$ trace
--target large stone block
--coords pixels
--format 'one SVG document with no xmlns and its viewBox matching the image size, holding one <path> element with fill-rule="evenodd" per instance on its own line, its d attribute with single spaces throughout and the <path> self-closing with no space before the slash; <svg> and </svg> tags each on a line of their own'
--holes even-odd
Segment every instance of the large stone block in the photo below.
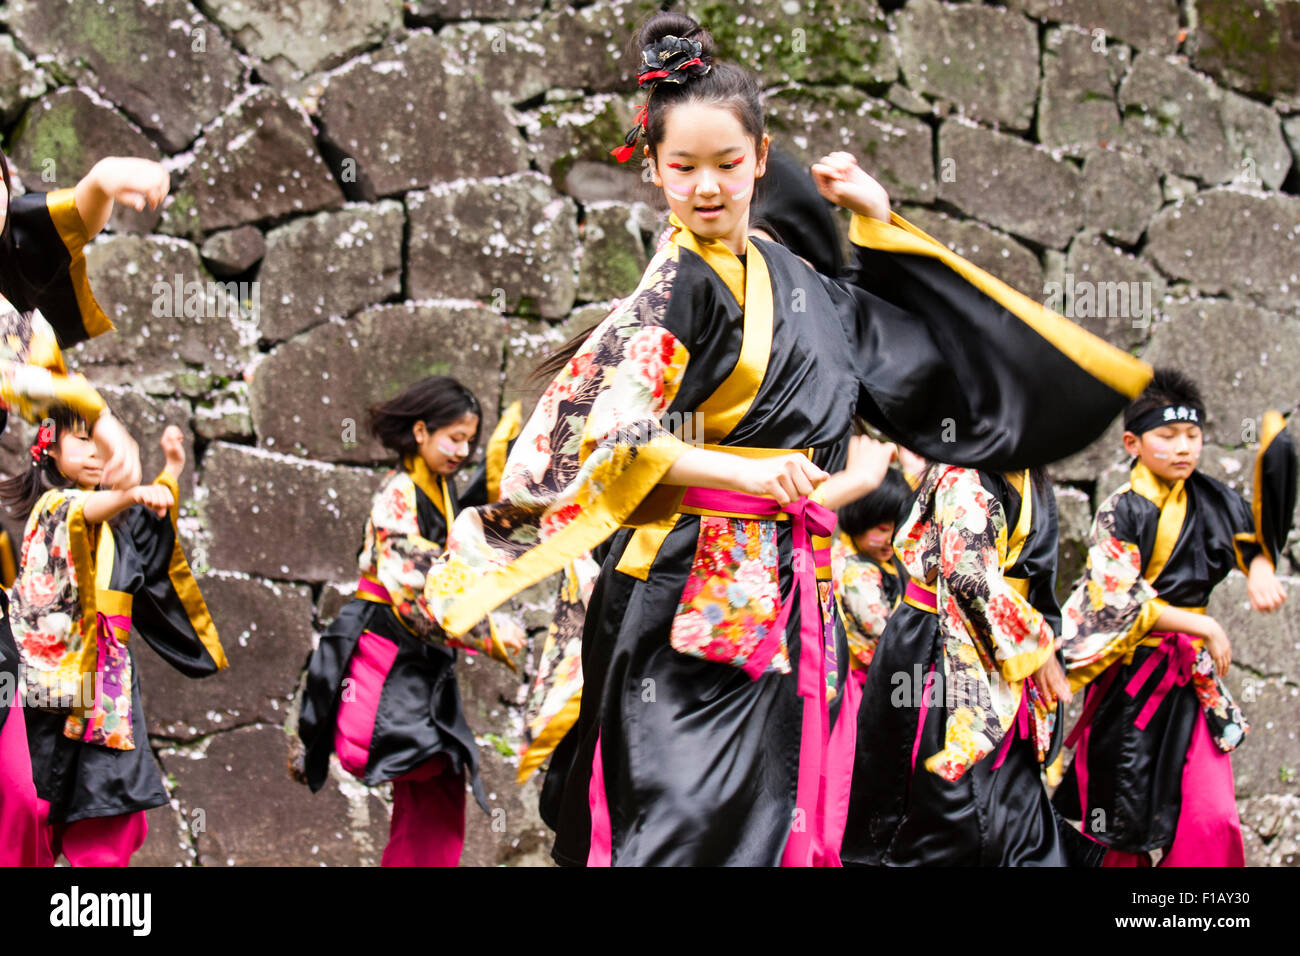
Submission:
<svg viewBox="0 0 1300 956">
<path fill-rule="evenodd" d="M 1253 94 L 1269 97 L 1289 96 L 1293 98 L 1300 94 L 1300 7 L 1293 3 L 1243 3 L 1238 0 L 1197 0 L 1195 28 L 1189 32 L 1188 42 L 1193 64 L 1231 86 Z"/>
<path fill-rule="evenodd" d="M 847 87 L 779 90 L 765 99 L 766 118 L 778 145 L 795 155 L 807 167 L 832 151 L 843 150 L 854 154 L 864 168 L 882 183 L 894 201 L 930 202 L 935 196 L 932 131 L 924 122 L 860 91 Z"/>
<path fill-rule="evenodd" d="M 246 223 L 274 221 L 283 217 L 341 206 L 344 196 L 318 151 L 314 131 L 307 117 L 274 92 L 263 87 L 232 107 L 205 131 L 164 215 L 161 232 L 194 237 Z"/>
<path fill-rule="evenodd" d="M 1151 54 L 1139 54 L 1119 90 L 1119 102 L 1124 115 L 1122 144 L 1126 150 L 1141 153 L 1159 168 L 1213 184 L 1234 181 L 1277 189 L 1285 178 L 1293 160 L 1283 138 L 1279 117 L 1274 111 L 1239 94 L 1223 90 L 1202 75 L 1177 62 Z"/>
<path fill-rule="evenodd" d="M 1081 174 L 1067 162 L 1055 160 L 1048 151 L 1007 135 L 994 132 L 949 118 L 939 130 L 939 198 L 953 203 L 965 212 L 1016 235 L 1049 247 L 1064 248 L 1083 222 L 1083 182 Z"/>
<path fill-rule="evenodd" d="M 1212 594 L 1208 613 L 1222 625 L 1232 645 L 1234 664 L 1239 663 L 1252 672 L 1269 677 L 1286 679 L 1293 683 L 1300 683 L 1300 603 L 1294 599 L 1300 580 L 1283 576 L 1281 580 L 1290 598 L 1277 612 L 1262 614 L 1251 609 L 1247 593 L 1245 576 L 1234 571 Z"/>
<path fill-rule="evenodd" d="M 192 866 L 196 857 L 192 835 L 186 823 L 181 817 L 178 809 L 168 805 L 147 810 L 148 833 L 142 846 L 131 858 L 131 866 L 142 867 L 167 867 Z"/>
<path fill-rule="evenodd" d="M 557 82 L 568 87 L 568 78 L 557 77 L 554 72 L 556 51 L 539 41 L 541 31 L 536 20 L 512 23 L 488 23 L 468 22 L 449 25 L 439 33 L 439 39 L 457 53 L 467 68 L 481 78 L 495 100 L 503 106 L 518 104 L 544 96 Z"/>
<path fill-rule="evenodd" d="M 166 771 L 175 778 L 181 818 L 191 826 L 200 866 L 303 866 L 377 864 L 387 839 L 388 812 L 376 792 L 351 781 L 332 776 L 317 794 L 287 776 L 288 738 L 279 726 L 259 724 L 215 734 L 201 746 L 168 748 L 161 753 Z"/>
<path fill-rule="evenodd" d="M 346 4 L 330 0 L 300 0 L 290 5 L 277 0 L 206 0 L 205 9 L 239 46 L 261 61 L 258 72 L 282 84 L 309 73 L 336 65 L 352 55 L 377 43 L 402 26 L 402 6 L 389 0 L 351 0 Z"/>
<path fill-rule="evenodd" d="M 207 123 L 223 111 L 244 87 L 246 76 L 241 60 L 219 29 L 184 0 L 154 0 L 148 3 L 107 4 L 93 0 L 15 0 L 7 7 L 10 29 L 26 49 L 40 58 L 49 57 L 49 69 L 98 91 L 125 112 L 169 152 L 183 150 Z"/>
<path fill-rule="evenodd" d="M 1115 87 L 1129 62 L 1128 48 L 1121 46 L 1107 46 L 1102 40 L 1072 26 L 1049 29 L 1044 42 L 1043 77 L 1037 124 L 1038 138 L 1044 146 L 1064 148 L 1074 152 L 1117 140 L 1121 134 L 1121 117 L 1115 98 Z"/>
<path fill-rule="evenodd" d="M 1084 233 L 1076 237 L 1067 251 L 1064 279 L 1057 301 L 1047 303 L 1067 317 L 1118 347 L 1130 350 L 1139 347 L 1146 339 L 1156 319 L 1167 286 L 1161 274 L 1148 263 L 1130 253 L 1111 245 L 1096 235 Z"/>
<path fill-rule="evenodd" d="M 756 73 L 765 85 L 782 82 L 831 84 L 882 85 L 891 82 L 898 74 L 898 52 L 880 4 L 872 0 L 706 0 L 692 4 L 687 12 L 708 28 L 715 39 L 715 54 L 722 59 L 740 64 Z M 625 53 L 618 58 L 627 76 L 632 75 Z M 626 26 L 616 34 L 621 47 L 626 41 Z"/>
<path fill-rule="evenodd" d="M 74 363 L 100 384 L 127 384 L 159 395 L 178 390 L 188 395 L 199 395 L 221 381 L 238 376 L 256 351 L 255 327 L 243 311 L 255 309 L 256 287 L 217 282 L 206 271 L 193 244 L 174 238 L 122 236 L 101 239 L 86 248 L 88 277 L 101 305 L 116 327 L 116 332 L 88 341 L 66 355 L 70 365 Z"/>
<path fill-rule="evenodd" d="M 83 89 L 64 89 L 42 98 L 26 112 L 14 134 L 10 157 L 14 164 L 26 174 L 25 185 L 43 190 L 74 186 L 102 158 L 108 156 L 131 156 L 159 160 L 162 155 L 152 141 L 133 124 L 100 98 Z M 148 233 L 161 217 L 161 209 L 137 211 L 121 204 L 116 204 L 108 228 L 118 232 Z"/>
<path fill-rule="evenodd" d="M 200 251 L 203 261 L 214 274 L 222 277 L 237 275 L 248 270 L 264 257 L 266 250 L 266 239 L 260 230 L 253 226 L 243 226 L 213 234 L 204 241 Z"/>
<path fill-rule="evenodd" d="M 902 216 L 922 230 L 945 244 L 954 252 L 1031 298 L 1042 301 L 1044 278 L 1042 266 L 1034 253 L 1013 239 L 977 222 L 955 219 L 945 214 L 919 207 L 905 207 L 899 210 Z"/>
<path fill-rule="evenodd" d="M 539 174 L 529 173 L 510 178 L 460 182 L 406 195 L 410 224 L 407 259 L 409 294 L 414 298 L 462 297 L 490 301 L 494 308 L 557 318 L 568 313 L 576 294 L 577 208 L 571 199 L 557 195 Z"/>
<path fill-rule="evenodd" d="M 524 16 L 533 16 L 541 12 L 545 5 L 544 0 L 405 0 L 404 5 L 414 18 L 433 21 L 481 19 L 505 19 Z"/>
<path fill-rule="evenodd" d="M 1108 43 L 1118 39 L 1140 49 L 1173 52 L 1178 44 L 1179 11 L 1177 0 L 1145 0 L 1141 3 L 1134 3 L 1129 0 L 1007 0 L 1007 6 L 1044 21 L 1075 24 L 1097 34 Z"/>
<path fill-rule="evenodd" d="M 356 58 L 325 76 L 317 107 L 323 137 L 336 153 L 336 173 L 343 182 L 352 184 L 352 196 L 369 200 L 444 181 L 507 174 L 527 169 L 527 151 L 524 143 L 477 74 L 467 68 L 452 45 L 423 30 L 405 40 Z M 418 102 L 411 96 L 411 90 L 420 90 Z"/>
<path fill-rule="evenodd" d="M 625 296 L 634 291 L 649 261 L 642 226 L 650 222 L 653 215 L 649 207 L 639 204 L 635 206 L 623 203 L 603 203 L 587 206 L 580 230 L 581 243 L 577 298 L 584 301 L 602 300 Z"/>
<path fill-rule="evenodd" d="M 931 0 L 911 0 L 897 18 L 901 68 L 910 88 L 922 94 L 950 101 L 969 117 L 1017 130 L 1027 129 L 1032 121 L 1039 77 L 1039 49 L 1036 25 L 1021 15 L 1002 8 L 974 5 L 950 5 Z"/>
<path fill-rule="evenodd" d="M 38 99 L 48 88 L 48 81 L 44 74 L 15 44 L 12 35 L 0 35 L 0 121 L 7 126 L 22 113 L 28 104 Z"/>
<path fill-rule="evenodd" d="M 1239 800 L 1238 805 L 1243 831 L 1247 866 L 1300 866 L 1300 796 L 1268 795 L 1261 797 Z"/>
<path fill-rule="evenodd" d="M 1205 434 L 1209 440 L 1230 446 L 1242 444 L 1247 421 L 1256 424 L 1261 413 L 1270 408 L 1291 409 L 1300 397 L 1300 323 L 1271 312 L 1228 300 L 1215 299 L 1166 302 L 1165 311 L 1170 321 L 1156 325 L 1142 358 L 1154 365 L 1175 365 L 1196 380 L 1209 404 Z"/>
<path fill-rule="evenodd" d="M 1083 170 L 1084 186 L 1085 227 L 1099 232 L 1126 245 L 1136 245 L 1151 218 L 1164 203 L 1158 171 L 1143 159 L 1107 149 L 1094 149 L 1086 154 Z"/>
<path fill-rule="evenodd" d="M 188 740 L 256 722 L 283 723 L 297 687 L 298 677 L 312 649 L 312 599 L 308 587 L 263 581 L 224 571 L 202 575 L 197 581 L 228 659 L 229 668 L 200 680 L 191 680 L 172 668 L 140 640 L 135 655 L 145 696 L 150 733 L 176 740 Z"/>
<path fill-rule="evenodd" d="M 335 466 L 220 442 L 212 444 L 204 458 L 202 480 L 208 496 L 203 509 L 204 523 L 211 536 L 207 560 L 212 568 L 244 572 L 272 579 L 317 582 L 346 580 L 355 577 L 365 520 L 381 477 L 377 471 Z"/>
<path fill-rule="evenodd" d="M 389 460 L 392 455 L 367 433 L 368 406 L 393 397 L 406 387 L 430 375 L 454 375 L 479 398 L 484 415 L 480 431 L 484 444 L 497 419 L 497 399 L 500 389 L 504 319 L 498 312 L 467 302 L 441 303 L 428 302 L 381 306 L 364 311 L 347 323 L 331 322 L 277 347 L 257 368 L 250 390 L 254 427 L 264 447 L 325 460 L 364 462 Z"/>
<path fill-rule="evenodd" d="M 528 144 L 538 168 L 550 178 L 555 188 L 583 203 L 606 201 L 642 201 L 663 203 L 662 194 L 653 186 L 644 156 L 639 153 L 621 165 L 609 152 L 622 144 L 635 119 L 635 98 L 614 94 L 598 94 L 578 99 L 545 104 L 521 117 Z"/>
<path fill-rule="evenodd" d="M 1050 477 L 1055 481 L 1066 481 L 1078 483 L 1094 483 L 1093 506 L 1097 506 L 1118 486 L 1128 480 L 1127 458 L 1122 447 L 1123 424 L 1118 417 L 1102 435 L 1080 452 L 1052 464 L 1048 468 Z"/>
<path fill-rule="evenodd" d="M 1092 516 L 1091 502 L 1088 495 L 1075 488 L 1056 486 L 1055 492 L 1058 514 L 1058 530 L 1059 538 L 1056 592 L 1058 599 L 1063 602 L 1086 569 Z"/>
<path fill-rule="evenodd" d="M 1276 794 L 1300 796 L 1300 732 L 1294 719 L 1300 704 L 1300 689 L 1295 684 L 1274 679 L 1262 679 L 1235 665 L 1228 673 L 1227 683 L 1234 697 L 1241 705 L 1252 730 L 1232 755 L 1237 798 Z"/>
<path fill-rule="evenodd" d="M 294 221 L 271 231 L 266 238 L 266 253 L 258 276 L 264 297 L 258 332 L 262 339 L 274 342 L 286 339 L 332 318 L 343 318 L 364 307 L 401 293 L 404 210 L 399 202 L 385 201 L 372 206 L 355 206 Z"/>
<path fill-rule="evenodd" d="M 1295 289 L 1300 286 L 1300 261 L 1295 254 L 1295 244 L 1300 233 L 1300 198 L 1275 194 L 1265 196 L 1228 189 L 1214 189 L 1162 210 L 1148 226 L 1146 252 L 1171 278 L 1186 280 L 1193 288 L 1207 294 L 1227 294 L 1246 297 L 1268 307 L 1291 312 L 1295 306 Z M 1231 241 L 1224 241 L 1224 228 L 1231 228 Z"/>
</svg>

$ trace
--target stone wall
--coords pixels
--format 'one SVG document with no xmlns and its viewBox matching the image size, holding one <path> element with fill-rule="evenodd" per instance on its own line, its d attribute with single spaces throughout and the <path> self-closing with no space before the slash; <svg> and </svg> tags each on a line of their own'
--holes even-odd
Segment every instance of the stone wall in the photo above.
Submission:
<svg viewBox="0 0 1300 956">
<path fill-rule="evenodd" d="M 636 102 L 623 52 L 632 26 L 659 4 L 640 0 L 569 6 L 554 0 L 149 0 L 11 0 L 0 7 L 0 114 L 5 147 L 28 190 L 70 186 L 103 154 L 161 158 L 173 172 L 173 197 L 161 212 L 119 211 L 88 254 L 93 284 L 119 330 L 69 355 L 141 435 L 148 470 L 162 465 L 156 442 L 165 423 L 183 426 L 191 453 L 184 531 L 233 666 L 216 678 L 192 684 L 140 653 L 153 744 L 174 800 L 153 813 L 142 864 L 374 864 L 386 838 L 387 795 L 337 773 L 318 796 L 289 781 L 284 769 L 297 686 L 314 637 L 348 594 L 368 498 L 381 472 L 378 447 L 361 430 L 365 406 L 428 373 L 453 372 L 484 398 L 489 429 L 506 403 L 538 393 L 525 379 L 536 354 L 597 318 L 634 285 L 649 255 L 659 208 L 653 188 L 607 155 L 631 125 Z M 721 53 L 761 72 L 775 141 L 806 160 L 846 147 L 886 185 L 901 213 L 1029 295 L 1052 303 L 1124 348 L 1193 370 L 1211 397 L 1205 469 L 1245 487 L 1258 413 L 1271 406 L 1291 414 L 1300 402 L 1300 327 L 1295 304 L 1300 168 L 1300 3 L 1264 0 L 1009 0 L 1002 4 L 836 0 L 711 0 L 677 5 L 715 28 Z M 1214 599 L 1237 648 L 1233 679 L 1256 728 L 1234 759 L 1251 863 L 1295 864 L 1300 833 L 1300 601 L 1269 620 L 1246 611 L 1243 579 L 1235 574 Z M 493 816 L 469 808 L 466 864 L 544 864 L 550 840 L 536 813 L 537 784 L 514 785 L 521 681 L 498 665 L 468 658 L 460 671 L 471 723 L 480 734 Z M 1053 471 L 1061 484 L 1063 579 L 1077 572 L 1091 509 L 1125 478 L 1117 430 Z M 515 602 L 535 633 L 545 628 L 547 586 Z M 31 435 L 13 427 L 1 444 L 6 466 L 15 465 Z"/>
</svg>

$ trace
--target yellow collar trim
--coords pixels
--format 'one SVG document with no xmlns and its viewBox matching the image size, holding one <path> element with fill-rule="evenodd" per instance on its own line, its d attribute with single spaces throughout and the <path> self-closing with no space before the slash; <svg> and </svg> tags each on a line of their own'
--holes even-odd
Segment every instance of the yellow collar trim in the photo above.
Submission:
<svg viewBox="0 0 1300 956">
<path fill-rule="evenodd" d="M 1187 513 L 1187 497 L 1184 480 L 1180 479 L 1170 484 L 1159 478 L 1139 461 L 1131 470 L 1130 485 L 1133 491 L 1155 504 L 1160 510 L 1155 541 L 1151 556 L 1143 573 L 1144 579 L 1153 583 L 1167 563 L 1178 540 Z"/>
<path fill-rule="evenodd" d="M 422 457 L 416 455 L 404 457 L 403 466 L 415 485 L 427 495 L 443 516 L 449 534 L 451 524 L 455 517 L 448 487 L 445 478 L 440 475 L 434 475 L 428 468 Z"/>
</svg>

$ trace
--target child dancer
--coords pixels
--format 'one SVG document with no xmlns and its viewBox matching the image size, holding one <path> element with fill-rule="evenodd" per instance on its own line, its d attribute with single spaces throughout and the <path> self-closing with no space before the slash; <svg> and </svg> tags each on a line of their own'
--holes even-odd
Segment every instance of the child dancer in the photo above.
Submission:
<svg viewBox="0 0 1300 956">
<path fill-rule="evenodd" d="M 876 491 L 841 508 L 838 513 L 838 534 L 832 546 L 832 564 L 837 593 L 846 625 L 853 673 L 860 684 L 865 683 L 866 673 L 889 616 L 901 601 L 907 576 L 893 549 L 895 526 L 912 493 L 901 471 L 891 470 Z"/>
<path fill-rule="evenodd" d="M 854 211 L 855 271 L 850 279 L 824 277 L 782 246 L 747 236 L 753 187 L 764 172 L 768 146 L 756 82 L 745 71 L 713 60 L 709 35 L 687 16 L 658 13 L 643 27 L 636 45 L 647 103 L 631 142 L 644 130 L 650 167 L 672 210 L 673 238 L 652 260 L 637 290 L 572 351 L 521 433 L 502 480 L 501 501 L 460 517 L 446 556 L 427 577 L 428 604 L 450 635 L 464 633 L 500 602 L 613 535 L 584 620 L 581 714 L 553 762 L 568 769 L 558 799 L 556 859 L 575 864 L 803 864 L 827 862 L 831 853 L 825 782 L 829 742 L 839 710 L 848 648 L 830 587 L 829 544 L 833 508 L 874 488 L 894 449 L 870 445 L 876 480 L 862 489 L 820 487 L 846 459 L 855 414 L 924 455 L 1003 469 L 1050 461 L 1092 439 L 1146 381 L 1147 367 L 988 277 L 889 213 L 885 192 L 846 155 L 830 156 L 813 170 L 824 195 Z M 672 430 L 687 415 L 700 415 L 702 442 L 688 446 Z M 1075 428 L 1050 427 L 1066 413 L 1065 394 Z"/>
<path fill-rule="evenodd" d="M 158 163 L 128 158 L 108 158 L 97 163 L 75 188 L 13 198 L 8 162 L 0 153 L 0 223 L 0 424 L 1 431 L 12 409 L 34 423 L 42 420 L 51 401 L 67 402 L 88 422 L 105 463 L 105 484 L 129 488 L 139 482 L 140 464 L 135 443 L 80 375 L 67 375 L 59 349 L 113 328 L 88 287 L 83 248 L 106 224 L 115 202 L 124 202 L 138 209 L 161 202 L 168 190 L 168 174 Z M 44 841 L 31 771 L 24 720 L 17 695 L 19 655 L 9 628 L 4 592 L 0 592 L 0 830 L 8 837 L 0 843 L 0 864 L 29 865 L 38 861 Z"/>
<path fill-rule="evenodd" d="M 458 640 L 448 640 L 425 606 L 424 575 L 446 546 L 448 531 L 459 508 L 452 478 L 478 445 L 480 406 L 474 395 L 454 378 L 436 375 L 413 384 L 396 397 L 370 409 L 370 430 L 398 458 L 373 500 L 358 564 L 361 573 L 356 594 L 323 635 L 310 661 L 298 730 L 306 749 L 303 773 L 313 792 L 325 785 L 330 753 L 336 753 L 343 768 L 369 785 L 393 782 L 393 808 L 389 840 L 382 857 L 383 866 L 456 866 L 464 844 L 466 776 L 481 807 L 488 813 L 474 737 L 464 715 L 455 672 L 456 647 L 486 651 L 503 660 L 523 647 L 523 633 L 502 619 Z"/>
<path fill-rule="evenodd" d="M 1054 652 L 1059 613 L 1054 594 L 1058 521 L 1051 484 L 1039 470 L 1001 475 L 935 463 L 924 475 L 910 513 L 893 541 L 908 575 L 904 603 L 891 618 L 873 659 L 859 716 L 857 760 L 842 859 L 864 865 L 1061 865 L 1094 863 L 1085 841 L 1056 818 L 1040 778 L 1040 766 L 1052 749 L 1056 698 L 1069 699 L 1068 686 Z"/>
<path fill-rule="evenodd" d="M 1109 848 L 1106 865 L 1150 866 L 1149 852 L 1162 851 L 1160 866 L 1242 866 L 1244 855 L 1229 754 L 1249 730 L 1245 718 L 1222 681 L 1233 657 L 1230 642 L 1220 625 L 1204 612 L 1213 588 L 1235 567 L 1248 574 L 1247 591 L 1253 608 L 1266 614 L 1279 608 L 1286 596 L 1273 571 L 1296 498 L 1294 452 L 1278 414 L 1266 415 L 1252 505 L 1231 489 L 1197 471 L 1206 409 L 1196 384 L 1174 369 L 1158 369 L 1152 383 L 1124 414 L 1124 448 L 1135 460 L 1128 483 L 1104 502 L 1093 523 L 1087 572 L 1065 604 L 1064 647 L 1072 687 L 1089 686 L 1083 715 L 1066 744 L 1077 745 L 1075 758 L 1053 799 L 1064 814 L 1083 823 L 1084 831 Z"/>
<path fill-rule="evenodd" d="M 10 596 L 11 625 L 20 652 L 27 707 L 27 729 L 35 787 L 45 812 L 50 863 L 62 853 L 71 865 L 126 865 L 147 834 L 145 811 L 169 801 L 149 745 L 138 676 L 128 639 L 133 629 L 170 664 L 189 677 L 205 677 L 227 665 L 209 614 L 180 546 L 176 530 L 176 506 L 185 457 L 181 430 L 171 425 L 161 439 L 167 465 L 154 483 L 120 491 L 97 491 L 104 468 L 85 421 L 67 407 L 57 407 L 39 433 L 29 471 L 3 485 L 5 505 L 13 515 L 30 508 L 18 578 Z"/>
</svg>

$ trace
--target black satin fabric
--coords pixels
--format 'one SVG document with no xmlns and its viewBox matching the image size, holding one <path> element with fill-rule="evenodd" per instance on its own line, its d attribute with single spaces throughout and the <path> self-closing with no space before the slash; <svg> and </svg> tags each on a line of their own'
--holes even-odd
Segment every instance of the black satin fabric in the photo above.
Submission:
<svg viewBox="0 0 1300 956">
<path fill-rule="evenodd" d="M 19 272 L 27 282 L 5 291 L 5 295 L 20 313 L 39 309 L 54 330 L 60 346 L 66 348 L 89 338 L 69 270 L 71 258 L 48 210 L 45 193 L 29 193 L 9 199 L 8 215 Z"/>
<path fill-rule="evenodd" d="M 953 782 L 925 770 L 921 761 L 943 748 L 947 715 L 940 672 L 942 638 L 937 615 L 903 603 L 890 618 L 868 674 L 860 711 L 851 797 L 841 856 L 846 865 L 881 866 L 969 865 L 974 866 L 1088 866 L 1100 863 L 1100 850 L 1063 822 L 1053 810 L 1040 778 L 1040 767 L 1031 741 L 1014 740 L 1001 767 L 994 771 L 996 749 Z M 1059 623 L 1059 608 L 1054 597 L 1056 514 L 1049 481 L 1036 473 L 1031 484 L 1034 508 L 1031 529 L 1018 561 L 1004 573 L 1030 579 L 1030 602 L 1052 623 Z M 1014 527 L 1021 508 L 1020 497 L 1002 475 L 980 474 L 984 487 L 1004 504 L 1009 527 Z M 936 666 L 936 684 L 923 728 L 915 772 L 911 763 L 925 677 Z"/>
<path fill-rule="evenodd" d="M 1128 696 L 1124 688 L 1155 648 L 1138 646 L 1131 663 L 1111 665 L 1118 671 L 1093 717 L 1087 753 L 1088 817 L 1081 822 L 1096 839 L 1116 850 L 1136 853 L 1171 846 L 1181 808 L 1182 771 L 1196 720 L 1204 718 L 1192 684 L 1172 688 L 1143 731 L 1133 724 L 1159 677 L 1152 677 L 1135 699 Z M 1213 479 L 1196 472 L 1185 483 L 1189 503 L 1181 532 L 1167 563 L 1152 584 L 1160 597 L 1175 607 L 1198 607 L 1207 605 L 1212 591 L 1237 564 L 1233 535 L 1254 530 L 1250 506 L 1240 495 Z M 1151 501 L 1130 490 L 1115 501 L 1115 534 L 1122 540 L 1138 543 L 1144 568 L 1151 558 L 1160 512 Z M 1053 798 L 1057 809 L 1069 819 L 1082 820 L 1076 767 L 1073 761 Z M 1237 543 L 1246 566 L 1259 551 L 1258 545 Z M 1096 693 L 1101 677 L 1090 686 L 1089 694 Z"/>
<path fill-rule="evenodd" d="M 126 752 L 70 739 L 62 734 L 67 714 L 28 708 L 25 716 L 35 784 L 39 796 L 50 802 L 50 823 L 124 814 L 165 804 L 169 801 L 150 745 L 135 656 L 136 637 L 143 639 L 171 665 L 191 678 L 214 674 L 218 667 L 200 641 L 167 574 L 175 537 L 169 518 L 160 518 L 138 504 L 109 524 L 116 545 L 109 589 L 132 594 L 132 637 L 127 649 L 132 658 L 132 721 L 135 749 Z"/>
<path fill-rule="evenodd" d="M 479 771 L 479 757 L 473 734 L 465 716 L 455 672 L 456 651 L 419 640 L 404 627 L 388 605 L 355 598 L 344 605 L 337 618 L 322 635 L 310 661 L 297 730 L 306 748 L 305 764 L 308 783 L 313 792 L 321 790 L 327 778 L 343 681 L 362 632 L 369 631 L 397 645 L 397 655 L 382 687 L 363 782 L 370 786 L 390 781 L 422 765 L 437 754 L 446 754 L 455 772 L 467 771 L 475 798 L 485 813 L 489 810 Z M 447 532 L 445 519 L 425 493 L 416 487 L 417 521 L 421 535 L 431 541 L 445 541 Z"/>
<path fill-rule="evenodd" d="M 1283 428 L 1264 451 L 1260 464 L 1261 504 L 1261 531 L 1264 539 L 1261 543 L 1276 568 L 1293 523 L 1297 494 L 1297 458 L 1294 443 L 1289 432 Z"/>
<path fill-rule="evenodd" d="M 798 610 L 792 612 L 787 634 L 795 674 L 767 674 L 755 682 L 738 668 L 680 654 L 669 646 L 669 632 L 695 551 L 699 518 L 684 515 L 663 545 L 645 582 L 614 570 L 631 536 L 627 530 L 616 535 L 589 604 L 583 647 L 584 688 L 579 719 L 554 756 L 544 791 L 545 814 L 557 833 L 553 856 L 561 864 L 584 865 L 590 847 L 589 772 L 599 734 L 615 866 L 696 865 L 778 865 L 795 807 L 802 706 L 797 694 Z M 789 593 L 791 558 L 789 524 L 778 524 L 778 548 L 782 558 L 782 594 Z M 847 643 L 841 624 L 836 631 L 840 686 L 846 675 Z M 838 719 L 838 700 L 830 718 Z"/>
</svg>

